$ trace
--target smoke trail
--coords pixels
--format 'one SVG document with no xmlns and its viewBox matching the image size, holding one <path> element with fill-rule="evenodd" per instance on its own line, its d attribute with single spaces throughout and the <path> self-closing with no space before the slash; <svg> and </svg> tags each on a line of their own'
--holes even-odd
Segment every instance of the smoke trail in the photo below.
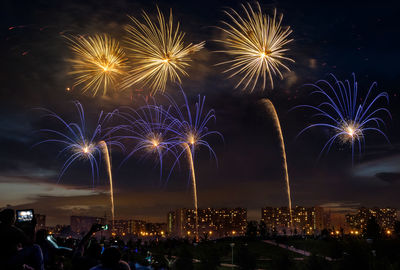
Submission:
<svg viewBox="0 0 400 270">
<path fill-rule="evenodd" d="M 196 241 L 199 241 L 198 232 L 198 208 L 197 193 L 197 189 L 195 173 L 193 158 L 191 150 L 188 144 L 186 143 L 184 143 L 185 148 L 187 153 L 188 161 L 190 165 L 191 175 L 193 186 L 194 205 L 195 207 L 195 227 Z"/>
<path fill-rule="evenodd" d="M 279 134 L 279 136 L 281 147 L 283 162 L 283 166 L 285 173 L 285 177 L 287 192 L 289 209 L 290 219 L 290 224 L 291 228 L 293 227 L 292 210 L 291 194 L 290 189 L 289 175 L 288 174 L 287 161 L 285 147 L 283 136 L 280 123 L 279 118 L 276 111 L 274 106 L 270 100 L 268 99 L 262 99 L 261 102 L 265 105 L 266 109 L 270 112 L 274 120 L 274 123 Z"/>
<path fill-rule="evenodd" d="M 107 145 L 105 141 L 100 141 L 99 143 L 102 147 L 103 152 L 105 157 L 105 161 L 107 168 L 109 178 L 110 192 L 111 209 L 112 217 L 112 225 L 114 225 L 115 216 L 114 207 L 114 201 L 113 184 L 111 166 L 110 157 Z"/>
</svg>

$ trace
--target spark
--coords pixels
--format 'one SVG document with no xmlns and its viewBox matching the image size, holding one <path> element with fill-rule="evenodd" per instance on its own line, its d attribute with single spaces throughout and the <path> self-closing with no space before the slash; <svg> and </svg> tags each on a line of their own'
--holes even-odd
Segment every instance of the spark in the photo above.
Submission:
<svg viewBox="0 0 400 270">
<path fill-rule="evenodd" d="M 127 67 L 125 54 L 118 42 L 107 34 L 97 35 L 87 37 L 79 36 L 66 37 L 70 48 L 75 56 L 71 59 L 67 59 L 70 64 L 71 62 L 72 70 L 69 74 L 74 76 L 76 81 L 75 80 L 74 86 L 83 85 L 82 92 L 91 91 L 93 96 L 97 95 L 100 90 L 105 95 L 110 88 L 114 90 L 118 88 L 117 84 L 124 74 Z"/>
<path fill-rule="evenodd" d="M 271 88 L 274 89 L 273 76 L 277 75 L 283 80 L 281 69 L 290 71 L 290 68 L 283 62 L 294 62 L 294 60 L 285 55 L 288 50 L 286 45 L 294 40 L 288 38 L 292 31 L 289 27 L 281 27 L 283 15 L 277 18 L 276 9 L 272 18 L 267 15 L 262 13 L 260 5 L 258 1 L 254 10 L 250 4 L 242 6 L 245 15 L 241 16 L 237 11 L 230 9 L 230 12 L 224 11 L 232 22 L 222 21 L 223 27 L 218 28 L 222 30 L 224 37 L 217 41 L 226 48 L 220 52 L 224 53 L 233 59 L 222 62 L 216 65 L 222 65 L 227 67 L 223 73 L 230 73 L 229 78 L 237 76 L 242 76 L 234 88 L 236 88 L 242 85 L 244 90 L 249 89 L 251 93 L 261 79 L 262 81 L 262 90 L 266 89 L 267 78 L 269 78 Z"/>
<path fill-rule="evenodd" d="M 88 156 L 94 152 L 94 148 L 93 144 L 88 145 L 85 143 L 81 144 L 83 145 L 79 145 L 79 146 L 76 150 L 76 152 L 82 151 L 82 153 L 86 155 L 87 156 Z"/>
<path fill-rule="evenodd" d="M 160 142 L 156 139 L 152 139 L 151 141 L 153 145 L 154 148 L 157 148 L 160 144 Z"/>
<path fill-rule="evenodd" d="M 192 54 L 201 50 L 204 46 L 205 42 L 201 42 L 197 44 L 191 44 L 185 45 L 184 39 L 185 33 L 180 30 L 180 23 L 174 25 L 173 21 L 172 10 L 170 12 L 169 18 L 167 21 L 157 6 L 157 21 L 153 22 L 148 14 L 143 11 L 143 22 L 131 16 L 132 25 L 127 25 L 126 29 L 128 36 L 126 40 L 129 57 L 133 67 L 128 73 L 122 84 L 123 88 L 127 88 L 133 85 L 139 85 L 142 87 L 149 87 L 153 95 L 158 91 L 164 92 L 169 81 L 181 83 L 181 76 L 189 76 L 185 69 L 190 65 Z"/>
<path fill-rule="evenodd" d="M 307 108 L 317 113 L 313 117 L 319 117 L 321 121 L 308 126 L 301 131 L 298 136 L 310 129 L 314 127 L 322 127 L 330 129 L 333 133 L 322 149 L 319 158 L 321 157 L 324 151 L 329 152 L 334 142 L 337 140 L 344 144 L 350 144 L 352 155 L 352 163 L 354 163 L 354 151 L 357 146 L 360 156 L 365 142 L 365 137 L 367 132 L 374 132 L 383 136 L 389 142 L 386 134 L 382 131 L 381 126 L 385 126 L 385 122 L 380 115 L 385 114 L 392 118 L 389 110 L 385 107 L 379 107 L 377 103 L 382 99 L 389 103 L 389 95 L 385 92 L 381 92 L 373 98 L 370 97 L 373 90 L 377 85 L 377 82 L 372 83 L 365 97 L 359 98 L 358 93 L 358 85 L 353 72 L 353 86 L 349 80 L 339 81 L 332 73 L 331 76 L 334 80 L 333 84 L 326 80 L 320 80 L 313 84 L 308 84 L 315 89 L 311 94 L 321 96 L 324 100 L 319 106 L 305 105 L 301 105 L 294 108 Z"/>
</svg>

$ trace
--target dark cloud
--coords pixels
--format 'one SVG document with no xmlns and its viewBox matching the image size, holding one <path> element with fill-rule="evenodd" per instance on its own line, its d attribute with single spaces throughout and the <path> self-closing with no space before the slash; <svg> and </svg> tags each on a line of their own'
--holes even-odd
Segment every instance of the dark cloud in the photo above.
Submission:
<svg viewBox="0 0 400 270">
<path fill-rule="evenodd" d="M 387 182 L 390 183 L 398 182 L 400 179 L 400 173 L 391 173 L 384 172 L 380 173 L 377 173 L 375 176 L 382 180 Z"/>
</svg>

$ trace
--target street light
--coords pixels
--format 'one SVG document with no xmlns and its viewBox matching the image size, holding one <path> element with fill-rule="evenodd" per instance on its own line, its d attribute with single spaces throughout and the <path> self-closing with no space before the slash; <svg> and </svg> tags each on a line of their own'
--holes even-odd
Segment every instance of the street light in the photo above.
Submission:
<svg viewBox="0 0 400 270">
<path fill-rule="evenodd" d="M 235 244 L 236 243 L 231 243 L 230 245 L 232 249 L 232 261 L 231 265 L 232 263 L 232 268 L 234 268 L 233 257 L 233 251 Z"/>
</svg>

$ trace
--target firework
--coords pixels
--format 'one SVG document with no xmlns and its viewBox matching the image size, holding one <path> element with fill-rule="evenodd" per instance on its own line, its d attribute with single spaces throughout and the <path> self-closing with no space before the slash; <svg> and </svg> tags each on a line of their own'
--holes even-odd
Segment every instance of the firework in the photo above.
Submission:
<svg viewBox="0 0 400 270">
<path fill-rule="evenodd" d="M 307 108 L 317 113 L 313 116 L 321 120 L 316 123 L 312 124 L 303 129 L 298 136 L 310 129 L 314 127 L 324 127 L 331 130 L 332 134 L 321 150 L 320 158 L 324 151 L 328 152 L 335 141 L 339 141 L 342 144 L 350 144 L 352 155 L 352 162 L 354 162 L 354 155 L 355 147 L 358 147 L 360 155 L 365 141 L 366 132 L 375 132 L 383 136 L 389 142 L 385 133 L 381 130 L 381 126 L 385 126 L 385 122 L 380 116 L 386 113 L 391 119 L 391 114 L 387 108 L 378 106 L 378 102 L 382 99 L 388 103 L 390 98 L 386 92 L 381 92 L 373 98 L 371 94 L 377 83 L 372 83 L 366 95 L 360 98 L 358 95 L 358 86 L 354 72 L 352 86 L 349 80 L 339 81 L 332 73 L 331 76 L 335 82 L 333 84 L 326 80 L 321 80 L 309 85 L 316 89 L 310 94 L 321 96 L 324 100 L 319 106 L 305 105 L 296 106 L 295 108 Z"/>
<path fill-rule="evenodd" d="M 116 89 L 118 81 L 124 73 L 126 67 L 126 61 L 125 54 L 117 41 L 106 34 L 101 35 L 96 35 L 87 37 L 81 36 L 66 37 L 70 48 L 74 54 L 73 58 L 68 60 L 72 66 L 72 70 L 69 74 L 75 76 L 75 81 L 74 86 L 83 84 L 83 92 L 91 91 L 94 97 L 101 90 L 104 96 L 109 89 Z"/>
<path fill-rule="evenodd" d="M 59 153 L 59 155 L 67 154 L 67 158 L 62 167 L 59 177 L 59 181 L 69 167 L 75 162 L 83 160 L 89 161 L 91 169 L 93 186 L 95 177 L 99 179 L 99 161 L 102 157 L 101 154 L 104 153 L 106 162 L 110 185 L 111 210 L 113 219 L 114 221 L 114 199 L 110 158 L 108 150 L 108 146 L 115 145 L 124 150 L 124 146 L 120 142 L 109 139 L 108 141 L 106 137 L 110 136 L 108 132 L 103 135 L 103 126 L 111 119 L 112 114 L 103 115 L 103 112 L 101 112 L 95 128 L 93 132 L 88 132 L 84 110 L 82 105 L 76 101 L 75 104 L 79 117 L 79 122 L 68 122 L 50 110 L 42 109 L 46 112 L 46 116 L 56 119 L 61 124 L 61 128 L 57 130 L 49 129 L 41 129 L 40 132 L 47 134 L 50 138 L 38 143 L 34 146 L 45 143 L 56 143 L 64 146 Z"/>
<path fill-rule="evenodd" d="M 191 60 L 191 55 L 204 47 L 205 41 L 198 44 L 192 44 L 184 45 L 184 38 L 185 34 L 181 31 L 179 23 L 174 26 L 173 21 L 172 11 L 171 11 L 167 22 L 164 16 L 157 7 L 158 16 L 157 17 L 157 22 L 152 21 L 147 13 L 143 12 L 144 23 L 131 16 L 132 24 L 126 27 L 128 37 L 126 41 L 130 59 L 133 67 L 126 77 L 123 83 L 124 89 L 133 85 L 149 86 L 153 95 L 158 91 L 164 92 L 168 81 L 177 82 L 181 83 L 181 75 L 188 76 L 185 70 L 188 67 Z"/>
<path fill-rule="evenodd" d="M 216 154 L 210 145 L 206 140 L 209 135 L 217 135 L 223 138 L 222 134 L 216 131 L 210 131 L 207 126 L 211 120 L 216 120 L 215 111 L 212 109 L 205 113 L 204 112 L 205 97 L 198 96 L 197 102 L 195 104 L 195 113 L 191 114 L 191 107 L 187 98 L 187 97 L 182 89 L 182 93 L 184 100 L 184 106 L 179 106 L 170 96 L 166 96 L 169 100 L 172 106 L 171 110 L 168 114 L 173 121 L 174 124 L 171 130 L 174 134 L 175 146 L 181 148 L 180 153 L 178 150 L 177 161 L 182 154 L 186 153 L 190 169 L 193 188 L 193 193 L 195 212 L 195 226 L 196 238 L 198 241 L 198 207 L 197 190 L 195 170 L 194 166 L 195 160 L 195 151 L 198 147 L 202 146 L 208 149 L 211 155 L 216 159 Z"/>
<path fill-rule="evenodd" d="M 105 158 L 104 158 L 106 165 L 109 179 L 110 195 L 112 221 L 114 227 L 115 214 L 114 197 L 113 184 L 112 173 L 111 164 L 110 155 L 107 144 L 104 140 L 103 140 L 99 142 L 99 146 L 102 148 Z"/>
<path fill-rule="evenodd" d="M 175 140 L 172 136 L 171 130 L 174 123 L 169 117 L 169 108 L 165 109 L 162 105 L 157 105 L 153 98 L 153 104 L 147 104 L 141 107 L 137 111 L 129 107 L 122 108 L 117 114 L 125 123 L 117 126 L 113 128 L 112 133 L 120 132 L 120 135 L 112 136 L 117 140 L 132 140 L 135 142 L 135 146 L 129 153 L 122 163 L 126 162 L 133 155 L 138 152 L 142 152 L 146 155 L 156 155 L 160 165 L 160 179 L 162 179 L 163 156 L 167 153 L 171 153 L 176 157 L 174 150 Z"/>
<path fill-rule="evenodd" d="M 283 15 L 277 17 L 276 9 L 272 18 L 262 13 L 259 3 L 257 2 L 256 9 L 253 9 L 251 5 L 242 5 L 244 16 L 241 16 L 236 10 L 224 11 L 232 22 L 222 22 L 224 26 L 219 28 L 224 32 L 224 39 L 216 40 L 226 48 L 220 52 L 225 53 L 233 59 L 217 64 L 227 66 L 227 68 L 223 73 L 230 73 L 229 78 L 237 76 L 242 76 L 234 88 L 236 88 L 242 85 L 244 89 L 249 89 L 251 93 L 256 86 L 259 80 L 262 80 L 262 89 L 266 89 L 267 78 L 269 78 L 271 88 L 273 88 L 273 76 L 278 75 L 283 80 L 281 69 L 290 70 L 284 61 L 293 62 L 295 61 L 285 55 L 288 50 L 286 45 L 293 40 L 288 38 L 291 33 L 290 27 L 281 27 Z"/>
<path fill-rule="evenodd" d="M 279 118 L 274 106 L 271 101 L 267 99 L 264 99 L 260 101 L 264 104 L 266 108 L 270 113 L 273 118 L 274 122 L 275 125 L 279 135 L 280 143 L 282 154 L 283 162 L 283 166 L 285 173 L 286 191 L 287 189 L 288 202 L 290 217 L 290 227 L 293 228 L 292 207 L 290 184 L 288 171 L 286 153 L 284 140 L 281 127 Z"/>
</svg>

